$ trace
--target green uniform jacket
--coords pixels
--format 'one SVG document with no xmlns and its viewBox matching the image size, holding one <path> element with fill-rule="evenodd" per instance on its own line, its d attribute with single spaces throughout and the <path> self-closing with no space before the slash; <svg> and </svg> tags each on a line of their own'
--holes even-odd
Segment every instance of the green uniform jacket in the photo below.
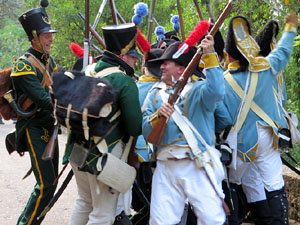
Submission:
<svg viewBox="0 0 300 225">
<path fill-rule="evenodd" d="M 130 136 L 137 136 L 141 134 L 142 114 L 138 96 L 138 89 L 133 79 L 129 76 L 123 73 L 114 73 L 102 78 L 104 79 L 110 82 L 110 83 L 114 88 L 116 92 L 116 99 L 112 106 L 112 111 L 107 118 L 111 118 L 119 109 L 121 112 L 120 118 L 120 123 L 105 139 L 108 146 L 109 153 L 115 145 L 121 140 L 125 140 Z M 99 149 L 94 148 L 91 152 L 89 156 L 86 161 L 86 166 L 81 170 L 86 171 L 93 173 L 95 172 L 95 166 L 100 155 Z M 68 157 L 72 150 L 73 144 L 75 141 L 78 142 L 78 138 L 76 138 L 74 134 L 70 134 L 68 141 L 64 162 L 68 159 Z M 116 66 L 107 62 L 100 60 L 95 67 L 95 71 L 98 72 L 106 68 Z M 85 147 L 89 148 L 93 145 L 91 140 L 85 144 Z M 130 66 L 126 65 L 120 65 L 123 66 Z M 119 57 L 117 60 L 120 61 Z"/>
<path fill-rule="evenodd" d="M 20 57 L 15 63 L 11 75 L 17 99 L 19 99 L 21 95 L 25 94 L 24 95 L 32 100 L 33 104 L 26 110 L 31 111 L 36 105 L 38 109 L 37 112 L 32 116 L 28 118 L 19 117 L 16 124 L 16 132 L 17 146 L 18 150 L 25 150 L 24 145 L 23 147 L 22 139 L 25 133 L 25 128 L 31 126 L 42 126 L 49 129 L 53 128 L 54 123 L 53 110 L 53 105 L 52 105 L 48 86 L 42 87 L 41 82 L 43 79 L 43 75 L 41 71 L 37 68 L 33 66 L 30 62 L 22 57 Z M 26 57 L 28 54 L 28 52 L 35 56 L 39 61 L 45 65 L 47 63 L 41 59 L 42 55 L 43 54 L 31 48 L 25 54 Z M 49 57 L 49 75 L 58 68 L 57 67 L 52 57 Z"/>
</svg>

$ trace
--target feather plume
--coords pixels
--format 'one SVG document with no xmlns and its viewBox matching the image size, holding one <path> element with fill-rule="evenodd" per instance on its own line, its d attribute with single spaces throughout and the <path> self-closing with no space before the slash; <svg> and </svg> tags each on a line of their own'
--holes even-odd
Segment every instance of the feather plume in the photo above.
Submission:
<svg viewBox="0 0 300 225">
<path fill-rule="evenodd" d="M 72 42 L 69 46 L 72 51 L 77 57 L 82 58 L 83 58 L 84 54 L 84 50 L 81 46 L 76 43 Z"/>
<path fill-rule="evenodd" d="M 176 31 L 178 31 L 180 27 L 179 22 L 179 16 L 177 15 L 175 15 L 171 17 L 171 20 L 170 20 L 173 25 L 173 29 Z"/>
<path fill-rule="evenodd" d="M 210 26 L 210 23 L 207 21 L 200 21 L 195 28 L 190 34 L 188 38 L 184 41 L 184 43 L 188 44 L 189 47 L 194 46 L 197 42 L 199 40 L 205 35 L 208 30 Z"/>
<path fill-rule="evenodd" d="M 165 35 L 163 34 L 165 34 L 165 30 L 164 27 L 160 26 L 157 26 L 155 29 L 155 33 L 157 37 L 157 40 L 165 39 Z"/>
<path fill-rule="evenodd" d="M 148 14 L 148 8 L 147 4 L 146 4 L 142 2 L 138 3 L 134 5 L 135 12 L 134 10 L 135 15 L 132 18 L 132 22 L 136 25 L 138 25 L 142 23 L 142 18 Z"/>
<path fill-rule="evenodd" d="M 173 15 L 175 16 L 172 16 L 170 21 L 172 21 L 170 22 L 174 24 L 179 22 L 179 16 L 178 15 Z"/>
<path fill-rule="evenodd" d="M 190 47 L 194 46 L 197 42 L 198 41 L 205 35 L 208 30 L 210 26 L 210 23 L 207 21 L 200 21 L 194 29 L 182 44 L 179 45 L 178 52 L 182 46 L 183 49 L 184 47 L 184 53 L 187 53 Z"/>
<path fill-rule="evenodd" d="M 134 7 L 135 11 L 134 12 L 135 14 L 140 16 L 143 17 L 147 15 L 148 13 L 148 8 L 147 4 L 146 4 L 142 2 L 135 4 Z"/>
<path fill-rule="evenodd" d="M 137 39 L 136 41 L 140 49 L 145 56 L 146 57 L 147 52 L 151 49 L 151 45 L 150 44 L 146 39 L 141 32 L 139 28 L 137 28 L 137 30 L 138 34 Z"/>
</svg>

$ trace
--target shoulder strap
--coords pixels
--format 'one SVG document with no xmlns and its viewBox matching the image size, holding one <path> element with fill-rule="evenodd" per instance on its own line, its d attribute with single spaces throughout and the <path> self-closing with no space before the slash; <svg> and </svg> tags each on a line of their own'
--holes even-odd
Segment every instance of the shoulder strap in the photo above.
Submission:
<svg viewBox="0 0 300 225">
<path fill-rule="evenodd" d="M 96 73 L 94 76 L 95 77 L 103 78 L 104 77 L 114 73 L 121 73 L 125 75 L 126 74 L 117 67 L 109 67 L 107 68 L 106 68 Z"/>
<path fill-rule="evenodd" d="M 258 79 L 258 77 L 257 73 L 253 73 L 248 93 L 246 97 L 245 103 L 241 113 L 240 120 L 238 126 L 238 131 L 240 130 L 250 109 L 269 125 L 275 128 L 276 128 L 276 126 L 272 119 L 253 101 Z M 228 72 L 225 75 L 225 79 L 226 79 L 228 83 L 239 97 L 242 99 L 244 94 L 244 91 L 235 80 L 232 75 Z"/>
<path fill-rule="evenodd" d="M 239 118 L 238 131 L 240 130 L 242 126 L 245 121 L 255 95 L 256 88 L 258 80 L 258 74 L 259 73 L 256 72 L 252 73 L 251 80 L 248 92 L 245 99 L 245 104 L 244 102 L 243 107 Z"/>
<path fill-rule="evenodd" d="M 32 63 L 34 67 L 38 68 L 42 73 L 43 75 L 43 79 L 41 83 L 43 87 L 48 86 L 48 87 L 50 86 L 52 82 L 49 72 L 49 63 L 45 66 L 33 55 L 29 53 L 28 52 L 29 56 L 28 57 L 24 56 L 26 57 L 28 61 Z"/>
<path fill-rule="evenodd" d="M 32 63 L 32 68 L 34 69 L 35 73 L 37 73 L 36 68 L 37 68 L 42 72 L 43 76 L 43 81 L 42 79 L 41 84 L 43 87 L 47 86 L 49 87 L 51 83 L 51 80 L 49 72 L 49 63 L 47 64 L 47 68 L 37 59 L 32 54 L 28 53 L 29 56 L 24 55 L 19 58 L 24 59 L 30 62 L 31 65 Z M 29 98 L 26 98 L 22 105 L 22 109 L 25 110 L 26 110 L 31 106 L 32 102 L 33 101 Z"/>
</svg>

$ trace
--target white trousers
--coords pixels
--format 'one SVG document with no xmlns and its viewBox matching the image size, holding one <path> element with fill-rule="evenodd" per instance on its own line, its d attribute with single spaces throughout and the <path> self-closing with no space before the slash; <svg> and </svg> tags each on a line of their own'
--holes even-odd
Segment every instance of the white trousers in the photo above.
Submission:
<svg viewBox="0 0 300 225">
<path fill-rule="evenodd" d="M 195 163 L 187 159 L 183 159 L 178 161 L 170 160 L 164 161 L 158 160 L 156 169 L 155 169 L 152 182 L 152 188 L 150 214 L 150 225 L 173 225 L 179 223 L 183 214 L 186 198 L 192 206 L 197 218 L 197 225 L 223 225 L 225 221 L 225 213 L 220 199 L 215 192 L 204 172 L 204 170 L 200 168 L 196 168 Z"/>
<path fill-rule="evenodd" d="M 282 172 L 282 162 L 280 156 L 280 152 L 273 147 L 273 136 L 271 128 L 266 128 L 259 126 L 258 129 L 258 147 L 256 155 L 254 162 L 251 162 L 256 166 L 252 166 L 249 170 L 248 168 L 251 163 L 247 163 L 243 162 L 238 156 L 237 159 L 237 170 L 230 169 L 229 174 L 230 182 L 240 184 L 242 184 L 245 193 L 247 197 L 248 201 L 253 202 L 263 200 L 263 194 L 257 192 L 264 192 L 264 187 L 267 191 L 271 191 L 280 190 L 284 186 L 284 182 Z"/>
<path fill-rule="evenodd" d="M 78 170 L 76 166 L 71 163 L 72 167 L 76 180 L 77 185 L 78 193 L 73 210 L 69 225 L 110 225 L 114 223 L 119 192 L 116 191 L 110 188 L 96 179 L 96 175 L 91 174 L 87 172 L 83 172 Z"/>
<path fill-rule="evenodd" d="M 259 201 L 266 200 L 266 196 L 264 183 L 262 178 L 258 171 L 256 164 L 252 163 L 247 167 L 247 168 L 242 177 L 242 187 L 245 194 L 247 198 L 247 202 L 249 203 L 253 203 Z"/>
</svg>

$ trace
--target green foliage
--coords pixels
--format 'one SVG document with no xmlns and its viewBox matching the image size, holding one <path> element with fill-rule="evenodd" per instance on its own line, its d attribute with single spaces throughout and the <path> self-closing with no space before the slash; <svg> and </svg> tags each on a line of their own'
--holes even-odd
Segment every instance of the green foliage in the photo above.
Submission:
<svg viewBox="0 0 300 225">
<path fill-rule="evenodd" d="M 60 67 L 64 69 L 71 69 L 77 58 L 75 57 L 69 48 L 69 44 L 73 41 L 83 46 L 84 36 L 84 24 L 77 15 L 80 11 L 84 16 L 85 8 L 85 4 L 83 0 L 49 0 L 49 5 L 46 10 L 51 20 L 53 28 L 59 30 L 56 34 L 51 53 Z M 13 61 L 13 58 L 20 56 L 29 46 L 25 33 L 17 20 L 18 15 L 33 7 L 39 7 L 39 1 L 35 0 L 18 0 L 14 1 L 2 0 L 0 3 L 1 8 L 0 13 L 1 18 L 0 25 L 0 68 L 9 67 Z M 300 0 L 290 0 L 289 5 L 284 5 L 284 0 L 278 1 L 270 0 L 256 0 L 238 1 L 236 0 L 228 16 L 220 29 L 221 33 L 225 36 L 230 19 L 234 16 L 239 15 L 245 16 L 250 22 L 253 37 L 257 34 L 267 21 L 271 19 L 277 19 L 279 22 L 281 32 L 285 23 L 284 16 L 290 10 L 298 10 L 292 7 L 300 5 Z M 295 49 L 292 57 L 284 72 L 286 79 L 289 100 L 287 106 L 288 110 L 295 112 L 299 117 L 300 99 L 299 91 L 300 61 L 300 36 L 295 42 Z M 165 0 L 163 1 L 156 1 L 154 13 L 154 17 L 159 25 L 163 26 L 167 32 L 173 29 L 173 25 L 170 21 L 171 17 L 178 14 L 177 7 L 177 1 L 173 0 Z M 189 0 L 180 0 L 184 27 L 185 36 L 186 38 L 200 20 L 193 1 Z M 227 0 L 198 0 L 203 15 L 205 19 L 209 19 L 209 13 L 207 5 L 209 5 L 214 18 L 216 20 L 228 2 Z M 125 21 L 130 22 L 134 12 L 134 5 L 141 0 L 114 1 L 115 2 L 117 9 Z M 101 27 L 113 23 L 109 2 L 108 0 L 96 30 L 102 37 Z M 96 0 L 90 0 L 90 23 L 93 24 L 102 1 Z M 139 27 L 146 38 L 148 26 L 148 15 L 143 20 Z M 151 44 L 157 40 L 154 31 L 157 25 L 153 22 Z M 151 0 L 143 0 L 148 6 L 148 10 L 150 13 Z M 92 37 L 92 43 L 101 48 L 96 39 Z M 94 56 L 100 55 L 97 51 L 91 50 Z M 181 38 L 181 32 L 177 35 Z"/>
<path fill-rule="evenodd" d="M 18 14 L 20 9 L 22 9 L 23 4 L 23 0 L 17 0 L 13 1 L 9 0 L 0 0 L 0 19 L 1 17 L 0 24 L 0 29 L 4 27 L 5 26 L 5 19 L 11 19 L 16 18 Z M 2 18 L 6 18 L 4 19 Z"/>
<path fill-rule="evenodd" d="M 75 42 L 83 46 L 84 36 L 84 24 L 77 15 L 80 11 L 85 16 L 85 0 L 49 0 L 49 5 L 46 10 L 51 20 L 53 28 L 59 30 L 56 34 L 51 53 L 60 67 L 64 69 L 71 69 L 77 58 L 68 47 L 71 42 Z M 38 0 L 0 0 L 0 68 L 6 68 L 11 66 L 13 59 L 22 55 L 29 46 L 26 35 L 17 19 L 20 14 L 34 7 L 40 7 Z M 230 19 L 234 16 L 241 15 L 247 18 L 250 24 L 253 37 L 257 34 L 268 20 L 273 19 L 278 20 L 281 32 L 279 37 L 283 30 L 285 22 L 284 17 L 288 11 L 298 11 L 295 7 L 300 5 L 300 0 L 290 0 L 289 4 L 285 5 L 283 0 L 278 1 L 272 0 L 256 0 L 238 1 L 236 0 L 229 14 L 220 29 L 221 32 L 225 38 Z M 298 35 L 294 45 L 295 47 L 291 59 L 284 72 L 288 96 L 288 102 L 285 109 L 296 113 L 300 119 L 300 36 Z M 171 17 L 178 14 L 177 7 L 177 1 L 173 0 L 165 0 L 163 1 L 156 1 L 154 13 L 154 17 L 159 25 L 163 26 L 167 32 L 173 29 L 173 25 L 170 21 Z M 180 0 L 184 26 L 185 38 L 192 31 L 199 20 L 199 17 L 193 1 L 189 0 Z M 229 0 L 198 0 L 203 15 L 205 19 L 209 19 L 209 11 L 206 5 L 209 5 L 214 18 L 216 20 L 226 5 Z M 130 22 L 134 12 L 134 5 L 142 0 L 115 0 L 116 7 L 119 12 L 126 22 Z M 96 30 L 102 36 L 101 27 L 113 23 L 109 2 L 108 0 Z M 90 0 L 90 24 L 93 24 L 102 1 L 98 0 Z M 146 38 L 148 26 L 148 15 L 143 20 L 139 27 Z M 292 151 L 299 162 L 300 160 L 300 152 L 299 154 L 300 142 Z M 157 25 L 153 22 L 151 44 L 157 40 L 154 31 Z M 144 0 L 150 12 L 151 0 Z M 96 51 L 91 49 L 91 53 L 95 56 L 100 54 Z M 94 37 L 92 43 L 101 48 Z M 137 73 L 141 73 L 138 66 Z M 181 32 L 177 35 L 181 38 Z"/>
<path fill-rule="evenodd" d="M 300 44 L 300 35 L 298 35 L 297 37 L 296 35 L 294 47 L 299 46 Z"/>
<path fill-rule="evenodd" d="M 13 62 L 14 62 L 14 58 L 17 58 L 22 55 L 29 46 L 29 41 L 28 43 L 27 37 L 24 31 L 20 26 L 9 19 L 5 19 L 5 26 L 2 30 L 1 28 L 0 37 L 0 44 L 1 48 L 0 53 L 0 68 L 4 69 L 5 68 L 11 67 Z M 16 46 L 17 47 L 12 47 L 12 46 Z"/>
</svg>

